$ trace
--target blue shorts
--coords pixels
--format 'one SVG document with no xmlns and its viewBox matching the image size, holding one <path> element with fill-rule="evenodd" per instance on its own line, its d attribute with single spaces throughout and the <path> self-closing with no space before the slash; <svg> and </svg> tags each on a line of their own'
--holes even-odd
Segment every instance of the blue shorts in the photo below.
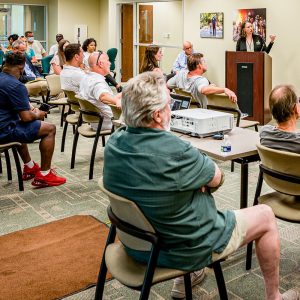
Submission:
<svg viewBox="0 0 300 300">
<path fill-rule="evenodd" d="M 39 120 L 34 120 L 36 121 L 26 122 L 18 121 L 14 123 L 11 124 L 5 128 L 1 130 L 0 137 L 0 143 L 18 142 L 23 143 L 31 143 L 38 139 L 39 139 L 39 132 L 41 125 L 41 121 Z"/>
</svg>

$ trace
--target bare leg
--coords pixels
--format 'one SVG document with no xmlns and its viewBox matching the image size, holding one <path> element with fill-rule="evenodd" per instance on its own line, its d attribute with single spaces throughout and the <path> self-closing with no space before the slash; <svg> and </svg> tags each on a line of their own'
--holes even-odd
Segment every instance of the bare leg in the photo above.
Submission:
<svg viewBox="0 0 300 300">
<path fill-rule="evenodd" d="M 50 169 L 51 167 L 51 162 L 54 150 L 55 142 L 56 127 L 52 124 L 44 122 L 41 122 L 41 126 L 39 132 L 39 136 L 41 139 L 39 147 L 41 154 L 41 171 L 45 171 Z"/>
<path fill-rule="evenodd" d="M 17 148 L 19 154 L 24 164 L 29 162 L 30 160 L 31 162 L 31 159 L 28 148 L 27 144 L 22 144 L 22 146 L 18 147 Z"/>
<path fill-rule="evenodd" d="M 264 279 L 266 292 L 266 299 L 271 300 L 277 300 L 282 299 L 279 290 L 279 270 L 280 248 L 280 243 L 276 220 L 273 212 L 270 207 L 263 205 L 259 205 L 241 210 L 239 211 L 245 215 L 245 219 L 247 222 L 247 229 L 246 240 L 244 241 L 244 245 L 255 239 L 256 251 L 257 255 Z"/>
</svg>

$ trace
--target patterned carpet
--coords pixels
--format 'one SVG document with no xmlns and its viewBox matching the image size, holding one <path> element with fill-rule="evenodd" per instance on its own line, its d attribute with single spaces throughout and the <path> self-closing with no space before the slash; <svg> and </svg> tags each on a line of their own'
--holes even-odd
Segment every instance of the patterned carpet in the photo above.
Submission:
<svg viewBox="0 0 300 300">
<path fill-rule="evenodd" d="M 81 137 L 79 139 L 75 169 L 70 170 L 70 162 L 72 142 L 72 131 L 69 127 L 65 152 L 61 154 L 60 149 L 62 129 L 57 125 L 56 145 L 53 163 L 58 173 L 67 178 L 67 183 L 63 186 L 41 189 L 33 189 L 29 182 L 25 182 L 25 191 L 19 193 L 16 174 L 13 170 L 13 181 L 9 184 L 7 180 L 4 160 L 2 157 L 3 167 L 3 173 L 0 177 L 0 235 L 5 234 L 78 214 L 86 214 L 94 216 L 103 222 L 107 222 L 106 209 L 108 202 L 107 198 L 100 192 L 97 183 L 101 173 L 103 162 L 103 150 L 100 144 L 98 148 L 95 163 L 94 180 L 88 180 L 89 162 L 92 145 L 92 141 Z M 229 258 L 222 266 L 229 294 L 229 299 L 239 299 L 252 300 L 263 299 L 263 279 L 255 257 L 251 272 L 245 272 L 245 249 L 240 249 L 237 253 Z M 280 287 L 282 292 L 294 286 L 300 287 L 300 226 L 278 220 L 281 240 Z M 218 209 L 237 209 L 239 205 L 240 171 L 239 165 L 235 164 L 235 173 L 230 173 L 230 163 L 217 162 L 226 175 L 225 184 L 214 194 Z M 193 299 L 219 299 L 215 281 L 212 271 L 207 268 L 207 276 L 202 285 L 193 288 Z M 138 299 L 139 294 L 126 288 L 113 279 L 106 285 L 105 294 L 105 299 Z M 151 291 L 151 299 L 171 299 L 170 292 L 172 285 L 172 280 L 155 286 Z M 258 163 L 251 163 L 249 169 L 249 203 L 252 204 L 258 173 Z M 92 288 L 83 292 L 64 298 L 66 300 L 93 300 L 95 288 Z M 40 162 L 38 143 L 29 145 L 32 157 L 35 161 Z M 54 110 L 48 117 L 48 121 L 59 125 L 59 112 Z M 268 188 L 264 186 L 264 191 Z"/>
</svg>

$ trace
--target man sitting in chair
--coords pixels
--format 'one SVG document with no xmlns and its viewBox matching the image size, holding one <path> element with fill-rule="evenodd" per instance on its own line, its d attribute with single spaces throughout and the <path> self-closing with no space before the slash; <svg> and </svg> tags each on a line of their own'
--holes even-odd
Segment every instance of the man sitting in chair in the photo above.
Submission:
<svg viewBox="0 0 300 300">
<path fill-rule="evenodd" d="M 297 130 L 297 121 L 300 115 L 300 106 L 298 97 L 296 95 L 293 87 L 288 85 L 279 85 L 274 88 L 271 93 L 269 97 L 269 101 L 270 109 L 274 119 L 276 120 L 277 124 L 276 126 L 270 125 L 265 125 L 262 129 L 260 134 L 261 144 L 274 149 L 297 153 L 300 154 L 300 134 Z"/>
<path fill-rule="evenodd" d="M 168 80 L 167 85 L 169 89 L 179 88 L 191 93 L 194 98 L 198 101 L 202 108 L 207 108 L 207 100 L 206 95 L 213 94 L 218 94 L 225 93 L 233 102 L 237 102 L 237 97 L 234 92 L 227 88 L 218 87 L 214 84 L 210 84 L 207 78 L 202 75 L 207 71 L 207 66 L 202 53 L 194 53 L 187 57 L 187 62 L 188 70 L 183 70 L 179 72 L 175 76 Z"/>
<path fill-rule="evenodd" d="M 112 90 L 108 84 L 105 80 L 105 76 L 110 73 L 110 63 L 107 54 L 101 51 L 90 54 L 89 61 L 90 70 L 85 75 L 82 80 L 80 84 L 80 88 L 79 97 L 87 100 L 96 106 L 100 109 L 104 116 L 102 127 L 102 130 L 112 129 L 112 124 L 111 119 L 113 115 L 111 109 L 108 104 L 116 105 L 117 107 L 121 107 L 121 93 L 114 95 Z M 93 129 L 97 128 L 97 124 L 91 124 Z"/>
<path fill-rule="evenodd" d="M 212 160 L 192 146 L 169 132 L 171 116 L 170 105 L 170 96 L 162 75 L 155 72 L 145 72 L 128 81 L 122 93 L 122 109 L 124 120 L 128 127 L 119 128 L 110 138 L 105 148 L 103 177 L 104 187 L 115 194 L 128 198 L 136 203 L 159 234 L 166 245 L 167 249 L 162 250 L 158 259 L 158 266 L 189 270 L 201 270 L 192 275 L 192 285 L 199 283 L 203 278 L 203 268 L 214 261 L 224 258 L 249 242 L 255 239 L 257 256 L 265 282 L 267 300 L 291 299 L 300 299 L 297 291 L 291 290 L 281 295 L 278 289 L 279 283 L 279 265 L 280 251 L 278 231 L 274 214 L 268 206 L 262 205 L 234 211 L 217 211 L 211 192 L 222 184 L 224 178 L 222 173 L 218 167 Z M 175 298 L 184 298 L 184 286 L 182 278 L 176 278 L 171 294 Z M 144 262 L 147 253 L 126 248 L 128 254 L 138 261 Z"/>
<path fill-rule="evenodd" d="M 56 129 L 55 125 L 42 121 L 47 113 L 38 109 L 33 109 L 30 105 L 27 91 L 24 85 L 18 80 L 23 71 L 25 63 L 25 55 L 21 53 L 7 53 L 6 60 L 2 73 L 0 73 L 0 143 L 19 142 L 23 144 L 17 149 L 24 163 L 23 180 L 29 180 L 33 178 L 32 185 L 39 187 L 56 186 L 66 183 L 66 178 L 57 176 L 56 172 L 51 167 L 51 162 L 54 150 Z M 41 139 L 39 146 L 41 157 L 41 169 L 31 158 L 28 150 L 27 143 L 31 143 L 37 139 Z"/>
</svg>

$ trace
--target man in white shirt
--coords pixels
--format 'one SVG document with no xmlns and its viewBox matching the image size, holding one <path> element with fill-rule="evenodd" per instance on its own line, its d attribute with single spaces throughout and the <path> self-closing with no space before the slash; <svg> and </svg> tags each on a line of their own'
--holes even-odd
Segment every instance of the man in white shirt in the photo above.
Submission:
<svg viewBox="0 0 300 300">
<path fill-rule="evenodd" d="M 101 51 L 95 52 L 90 55 L 89 60 L 90 71 L 86 73 L 80 84 L 79 97 L 87 100 L 99 108 L 105 117 L 104 118 L 102 126 L 102 130 L 111 129 L 112 126 L 111 119 L 113 115 L 111 109 L 108 104 L 115 105 L 120 108 L 121 106 L 121 93 L 114 95 L 113 92 L 105 80 L 105 76 L 110 73 L 110 64 L 109 59 L 107 54 Z M 97 127 L 91 124 L 93 129 Z"/>
<path fill-rule="evenodd" d="M 80 45 L 76 43 L 66 45 L 65 51 L 66 63 L 60 75 L 61 83 L 61 87 L 63 90 L 72 91 L 78 94 L 81 81 L 86 73 L 79 67 L 83 62 L 83 51 Z"/>
<path fill-rule="evenodd" d="M 49 49 L 49 54 L 47 55 L 54 55 L 58 50 L 58 45 L 59 41 L 63 39 L 64 38 L 62 34 L 58 33 L 56 36 L 56 41 L 57 43 L 51 46 L 50 51 Z"/>
<path fill-rule="evenodd" d="M 237 97 L 234 92 L 227 88 L 219 87 L 214 84 L 210 84 L 207 78 L 203 76 L 207 69 L 206 63 L 201 53 L 194 53 L 189 56 L 187 64 L 188 66 L 188 70 L 183 70 L 179 72 L 172 78 L 167 82 L 167 86 L 171 89 L 176 87 L 184 90 L 191 93 L 201 106 L 201 108 L 207 108 L 207 100 L 206 95 L 213 94 L 218 94 L 225 93 L 229 97 L 232 102 L 237 102 Z"/>
<path fill-rule="evenodd" d="M 32 31 L 26 31 L 25 34 L 25 36 L 27 40 L 29 48 L 32 48 L 35 54 L 35 56 L 37 60 L 41 60 L 42 58 L 43 57 L 47 55 L 45 50 L 42 45 L 39 41 L 34 39 L 34 35 Z"/>
</svg>

